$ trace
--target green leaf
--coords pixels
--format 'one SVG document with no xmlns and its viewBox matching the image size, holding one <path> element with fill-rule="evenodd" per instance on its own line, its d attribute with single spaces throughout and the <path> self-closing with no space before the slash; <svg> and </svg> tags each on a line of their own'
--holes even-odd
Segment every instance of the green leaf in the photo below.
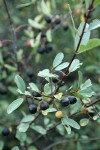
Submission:
<svg viewBox="0 0 100 150">
<path fill-rule="evenodd" d="M 18 129 L 16 133 L 16 138 L 21 142 L 25 142 L 27 137 L 26 133 L 19 132 Z"/>
<path fill-rule="evenodd" d="M 33 39 L 30 40 L 31 46 L 32 47 L 34 48 L 39 46 L 41 37 L 41 36 L 40 32 L 33 41 Z"/>
<path fill-rule="evenodd" d="M 88 43 L 86 44 L 88 45 L 81 45 L 78 52 L 79 54 L 87 51 L 92 50 L 92 49 L 97 47 L 100 46 L 100 39 L 95 39 L 97 38 L 93 39 L 90 39 Z"/>
<path fill-rule="evenodd" d="M 81 91 L 86 89 L 91 86 L 92 86 L 91 80 L 89 79 L 84 82 L 86 83 L 81 84 L 81 85 L 80 87 Z"/>
<path fill-rule="evenodd" d="M 18 146 L 14 146 L 11 150 L 20 150 Z"/>
<path fill-rule="evenodd" d="M 34 120 L 34 116 L 32 115 L 28 115 L 26 116 L 20 121 L 24 123 L 31 122 Z"/>
<path fill-rule="evenodd" d="M 39 90 L 36 84 L 34 83 L 29 83 L 30 86 L 33 91 L 39 92 Z"/>
<path fill-rule="evenodd" d="M 46 78 L 46 77 L 53 78 L 57 78 L 57 75 L 55 74 L 50 73 L 50 70 L 48 69 L 44 69 L 43 71 L 39 71 L 38 76 Z"/>
<path fill-rule="evenodd" d="M 46 85 L 45 83 L 44 89 L 44 93 L 47 95 L 51 94 L 51 92 L 54 92 L 55 88 L 55 87 L 52 83 L 52 89 L 51 91 L 51 87 L 49 83 L 47 83 Z"/>
<path fill-rule="evenodd" d="M 81 62 L 77 59 L 74 59 L 69 69 L 69 72 L 72 72 L 78 69 L 78 67 L 79 69 L 82 64 L 83 63 L 79 63 Z"/>
<path fill-rule="evenodd" d="M 52 40 L 52 33 L 50 28 L 48 31 L 47 29 L 46 35 L 48 42 L 51 42 Z"/>
<path fill-rule="evenodd" d="M 30 19 L 28 19 L 28 23 L 33 27 L 37 29 L 41 29 L 45 26 L 39 23 L 34 20 Z"/>
<path fill-rule="evenodd" d="M 88 9 L 89 8 L 90 0 L 85 0 L 86 5 L 86 9 Z"/>
<path fill-rule="evenodd" d="M 46 134 L 46 130 L 42 127 L 38 125 L 34 126 L 31 126 L 32 129 L 41 134 L 44 135 Z"/>
<path fill-rule="evenodd" d="M 56 128 L 59 133 L 63 136 L 65 135 L 64 130 L 64 126 L 61 124 L 59 124 L 59 126 L 58 124 Z"/>
<path fill-rule="evenodd" d="M 50 9 L 49 8 L 44 1 L 45 0 L 42 0 L 41 4 L 41 8 L 42 12 L 46 15 L 50 15 Z"/>
<path fill-rule="evenodd" d="M 63 118 L 62 121 L 63 125 L 71 126 L 72 127 L 76 129 L 80 129 L 80 127 L 78 123 L 72 119 L 65 117 L 67 118 Z"/>
<path fill-rule="evenodd" d="M 100 0 L 95 0 L 94 3 L 94 7 L 96 7 L 100 5 Z"/>
<path fill-rule="evenodd" d="M 83 77 L 83 75 L 81 71 L 78 71 L 78 89 L 82 83 Z"/>
<path fill-rule="evenodd" d="M 80 120 L 80 124 L 81 126 L 85 126 L 89 123 L 89 119 L 85 118 Z"/>
<path fill-rule="evenodd" d="M 53 62 L 53 66 L 54 68 L 59 65 L 62 61 L 64 57 L 64 54 L 61 52 L 57 54 Z"/>
<path fill-rule="evenodd" d="M 28 130 L 29 126 L 29 124 L 27 123 L 22 123 L 20 124 L 19 124 L 18 128 L 19 132 L 26 132 Z"/>
<path fill-rule="evenodd" d="M 2 141 L 0 141 L 0 150 L 3 150 L 4 144 L 4 142 Z"/>
<path fill-rule="evenodd" d="M 88 43 L 90 36 L 89 24 L 86 24 L 86 28 L 85 28 L 83 36 L 81 41 L 80 46 L 82 45 L 86 45 Z M 84 26 L 84 24 L 86 23 L 82 22 L 79 27 L 78 30 L 78 31 L 75 37 L 75 45 L 74 43 L 75 47 L 75 51 L 77 48 L 78 44 L 80 40 L 80 37 L 82 33 Z"/>
<path fill-rule="evenodd" d="M 64 127 L 69 135 L 70 133 L 71 135 L 71 130 L 70 126 L 66 127 L 68 126 L 64 126 Z"/>
<path fill-rule="evenodd" d="M 48 112 L 48 113 L 57 111 L 57 109 L 55 108 L 49 108 L 45 111 L 47 112 Z"/>
<path fill-rule="evenodd" d="M 3 56 L 1 50 L 0 53 L 0 64 L 4 64 Z"/>
<path fill-rule="evenodd" d="M 55 68 L 55 70 L 59 71 L 63 69 L 68 67 L 69 63 L 68 62 L 64 62 L 66 63 L 63 63 Z"/>
<path fill-rule="evenodd" d="M 5 64 L 4 67 L 6 68 L 10 71 L 16 71 L 17 70 L 16 67 L 14 67 L 8 64 Z"/>
<path fill-rule="evenodd" d="M 59 92 L 61 93 L 59 93 L 53 96 L 56 98 L 56 99 L 61 100 L 63 93 Z"/>
<path fill-rule="evenodd" d="M 33 2 L 28 2 L 30 3 L 21 4 L 17 6 L 16 7 L 16 8 L 20 8 L 27 7 L 33 4 L 31 3 Z"/>
<path fill-rule="evenodd" d="M 25 91 L 25 95 L 30 96 L 31 96 L 31 93 L 29 91 Z"/>
<path fill-rule="evenodd" d="M 100 21 L 97 19 L 95 19 L 95 21 L 94 19 L 92 23 L 90 23 L 89 30 L 93 30 L 100 27 Z"/>
<path fill-rule="evenodd" d="M 95 92 L 91 90 L 93 89 L 89 88 L 91 87 L 84 89 L 86 90 L 82 90 L 81 89 L 80 94 L 85 97 L 90 97 L 96 94 L 95 93 Z"/>
<path fill-rule="evenodd" d="M 20 61 L 22 60 L 23 52 L 23 50 L 21 48 L 18 52 L 17 50 L 16 56 L 17 54 L 17 60 Z"/>
<path fill-rule="evenodd" d="M 15 110 L 23 103 L 24 99 L 20 98 L 14 101 L 9 105 L 7 109 L 7 113 L 9 114 L 13 112 Z"/>
<path fill-rule="evenodd" d="M 30 150 L 38 150 L 35 146 L 31 146 L 27 149 Z"/>
<path fill-rule="evenodd" d="M 49 123 L 50 121 L 50 119 L 45 117 L 44 119 L 44 123 L 46 127 Z"/>
<path fill-rule="evenodd" d="M 25 92 L 25 83 L 23 79 L 18 75 L 15 76 L 15 81 L 19 90 L 23 93 Z"/>
</svg>

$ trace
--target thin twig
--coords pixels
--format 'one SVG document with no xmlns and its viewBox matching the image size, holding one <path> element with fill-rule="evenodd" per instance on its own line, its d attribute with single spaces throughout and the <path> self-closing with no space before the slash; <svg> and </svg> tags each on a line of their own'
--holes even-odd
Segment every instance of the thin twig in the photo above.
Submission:
<svg viewBox="0 0 100 150">
<path fill-rule="evenodd" d="M 66 139 L 58 141 L 54 143 L 53 143 L 42 150 L 49 150 L 51 148 L 63 143 L 74 142 L 76 142 L 81 141 L 79 142 L 83 141 L 83 139 L 70 139 L 72 140 L 68 139 L 67 140 Z M 98 138 L 90 138 L 84 139 L 85 142 L 85 140 L 88 141 L 97 141 L 98 140 L 99 142 L 100 138 L 100 137 L 96 137 Z"/>
</svg>

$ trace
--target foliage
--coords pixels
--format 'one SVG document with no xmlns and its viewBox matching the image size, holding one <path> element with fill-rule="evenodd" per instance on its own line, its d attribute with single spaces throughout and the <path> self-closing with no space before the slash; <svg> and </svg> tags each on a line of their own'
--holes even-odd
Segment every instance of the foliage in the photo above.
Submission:
<svg viewBox="0 0 100 150">
<path fill-rule="evenodd" d="M 1 105 L 0 115 L 1 119 L 0 124 L 0 150 L 20 150 L 47 150 L 51 149 L 55 150 L 57 149 L 62 150 L 67 148 L 72 149 L 83 150 L 88 149 L 95 150 L 100 148 L 99 138 L 100 114 L 99 115 L 100 108 L 100 86 L 99 88 L 100 80 L 100 66 L 99 62 L 100 58 L 100 53 L 99 49 L 100 45 L 99 33 L 100 27 L 100 16 L 98 15 L 100 12 L 100 0 L 70 1 L 61 0 L 57 1 L 53 0 L 49 1 L 43 0 L 21 1 L 19 2 L 15 0 L 11 1 L 3 0 L 5 1 L 0 1 L 1 10 L 0 27 L 0 83 L 0 107 Z M 92 141 L 96 141 L 91 144 L 89 143 Z"/>
</svg>

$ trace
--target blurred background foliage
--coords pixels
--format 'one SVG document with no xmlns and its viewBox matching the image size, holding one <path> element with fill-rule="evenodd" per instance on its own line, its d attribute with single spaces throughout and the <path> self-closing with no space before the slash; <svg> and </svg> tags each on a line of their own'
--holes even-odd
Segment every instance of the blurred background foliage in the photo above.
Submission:
<svg viewBox="0 0 100 150">
<path fill-rule="evenodd" d="M 30 32 L 34 32 L 34 40 L 37 35 L 41 31 L 37 29 L 33 29 L 28 26 L 28 19 L 34 19 L 37 15 L 41 14 L 39 7 L 41 0 L 7 0 L 7 1 L 13 22 L 15 30 L 18 29 L 16 33 L 17 39 L 17 47 L 18 45 L 17 53 L 17 57 L 19 58 L 18 62 L 19 72 L 26 82 L 26 83 L 30 82 L 34 82 L 40 85 L 41 79 L 37 77 L 38 71 L 46 68 L 50 68 L 52 66 L 52 62 L 55 56 L 59 52 L 64 52 L 65 56 L 65 60 L 70 61 L 71 56 L 73 55 L 74 47 L 74 35 L 73 28 L 68 8 L 66 7 L 66 3 L 69 3 L 72 11 L 76 27 L 78 27 L 81 21 L 84 21 L 85 17 L 85 3 L 81 0 L 50 0 L 51 10 L 53 17 L 58 16 L 62 22 L 56 26 L 51 26 L 52 32 L 52 42 L 45 41 L 44 45 L 44 39 L 41 39 L 41 42 L 38 47 L 34 48 L 27 45 L 27 41 L 31 41 Z M 0 134 L 0 144 L 1 148 L 4 142 L 4 146 L 3 150 L 7 150 L 11 149 L 14 145 L 20 145 L 19 140 L 22 146 L 24 144 L 23 139 L 18 140 L 18 138 L 15 138 L 16 130 L 16 124 L 18 124 L 23 115 L 19 112 L 28 112 L 27 103 L 18 110 L 11 115 L 7 115 L 6 110 L 9 103 L 14 100 L 17 96 L 16 90 L 16 86 L 14 82 L 14 77 L 17 72 L 16 68 L 15 57 L 13 51 L 13 44 L 10 42 L 5 42 L 0 48 L 0 133 L 4 127 L 8 127 L 11 129 L 11 133 L 8 137 L 4 137 Z M 29 150 L 39 150 L 55 142 L 62 141 L 58 146 L 54 145 L 54 148 L 50 148 L 53 150 L 66 150 L 64 149 L 73 150 L 100 150 L 100 141 L 89 141 L 88 138 L 93 138 L 100 137 L 99 132 L 100 134 L 100 127 L 91 121 L 87 127 L 82 127 L 80 131 L 73 131 L 71 135 L 67 135 L 67 133 L 62 134 L 63 132 L 56 129 L 52 130 L 45 136 L 44 136 L 34 143 L 34 147 L 29 147 Z M 100 96 L 100 47 L 99 47 L 85 53 L 80 54 L 77 56 L 83 64 L 81 70 L 84 76 L 84 81 L 89 78 L 92 80 L 94 90 L 97 94 L 95 98 L 99 98 Z M 0 0 L 0 41 L 7 40 L 13 40 L 11 28 L 8 21 L 6 12 L 2 0 Z M 65 82 L 68 87 L 75 84 L 77 79 L 77 73 L 72 73 L 66 80 Z M 94 19 L 100 19 L 100 4 L 94 11 L 87 22 L 91 22 Z M 38 52 L 38 48 L 47 45 L 45 44 L 49 44 L 53 49 L 49 52 L 41 54 Z M 35 139 L 39 135 L 35 131 L 31 133 L 31 130 L 27 134 L 27 141 L 29 142 Z M 100 38 L 100 27 L 92 32 L 91 38 Z M 39 121 L 37 121 L 37 124 L 41 124 L 41 120 L 44 118 L 41 116 Z M 63 143 L 63 138 L 69 139 L 68 142 Z M 75 137 L 76 141 L 70 141 Z M 84 140 L 78 141 L 76 140 L 81 138 Z M 54 120 L 49 123 L 53 124 Z M 22 24 L 23 28 L 19 28 Z M 65 26 L 69 27 L 65 30 Z M 47 120 L 51 117 L 50 115 Z M 79 116 L 76 117 L 79 119 Z M 100 109 L 98 105 L 98 109 Z"/>
</svg>

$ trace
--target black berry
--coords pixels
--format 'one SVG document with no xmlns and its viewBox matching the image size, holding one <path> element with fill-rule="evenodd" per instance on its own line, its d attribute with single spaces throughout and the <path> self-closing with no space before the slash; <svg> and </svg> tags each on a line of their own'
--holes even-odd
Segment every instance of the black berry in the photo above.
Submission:
<svg viewBox="0 0 100 150">
<path fill-rule="evenodd" d="M 30 104 L 29 107 L 29 111 L 31 114 L 35 114 L 37 111 L 37 105 L 33 104 Z"/>
<path fill-rule="evenodd" d="M 58 83 L 59 80 L 57 78 L 53 78 L 52 81 L 54 83 Z"/>
<path fill-rule="evenodd" d="M 45 20 L 47 23 L 51 23 L 51 17 L 50 16 L 46 16 L 45 19 Z"/>
<path fill-rule="evenodd" d="M 56 28 L 56 24 L 53 24 L 51 27 L 52 31 L 53 30 Z"/>
<path fill-rule="evenodd" d="M 70 104 L 74 104 L 78 101 L 77 100 L 75 97 L 71 96 L 69 97 L 68 97 Z"/>
<path fill-rule="evenodd" d="M 41 38 L 46 38 L 46 35 L 45 34 L 41 34 Z"/>
<path fill-rule="evenodd" d="M 35 97 L 41 97 L 41 94 L 37 92 L 34 92 L 31 94 Z"/>
<path fill-rule="evenodd" d="M 66 31 L 70 28 L 67 26 L 65 26 L 63 27 L 64 31 Z"/>
<path fill-rule="evenodd" d="M 53 50 L 53 48 L 51 44 L 46 44 L 45 48 L 45 52 L 47 52 L 47 53 Z"/>
<path fill-rule="evenodd" d="M 5 127 L 2 131 L 2 135 L 4 136 L 8 136 L 10 133 L 9 129 Z"/>
<path fill-rule="evenodd" d="M 61 19 L 59 18 L 58 17 L 55 21 L 56 26 L 57 25 L 61 23 Z"/>
<path fill-rule="evenodd" d="M 89 112 L 89 114 L 92 118 L 95 114 L 94 112 Z"/>
<path fill-rule="evenodd" d="M 44 48 L 40 47 L 39 47 L 37 51 L 39 54 L 43 54 L 45 52 Z"/>
<path fill-rule="evenodd" d="M 7 88 L 3 88 L 1 89 L 0 90 L 0 94 L 2 95 L 6 95 L 8 91 Z"/>
<path fill-rule="evenodd" d="M 45 110 L 49 108 L 49 104 L 45 101 L 44 101 L 40 103 L 40 108 L 41 110 Z"/>
<path fill-rule="evenodd" d="M 29 70 L 27 73 L 27 76 L 30 78 L 32 78 L 34 75 L 33 71 Z"/>
<path fill-rule="evenodd" d="M 64 106 L 68 106 L 70 103 L 69 99 L 67 97 L 61 100 L 61 105 Z"/>
</svg>

